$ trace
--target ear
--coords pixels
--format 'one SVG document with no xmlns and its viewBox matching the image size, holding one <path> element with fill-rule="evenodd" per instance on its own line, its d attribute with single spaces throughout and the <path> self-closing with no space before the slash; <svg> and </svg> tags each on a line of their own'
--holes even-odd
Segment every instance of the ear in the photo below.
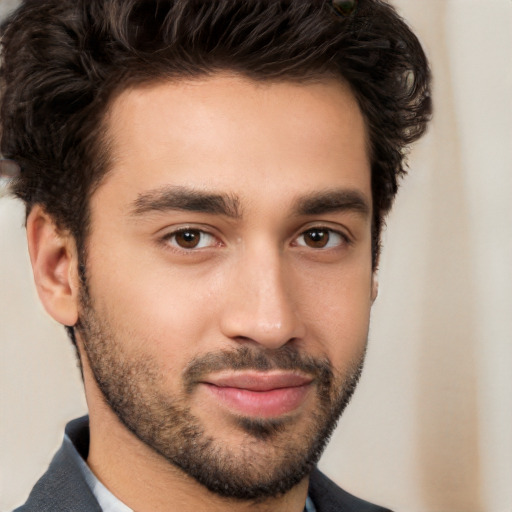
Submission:
<svg viewBox="0 0 512 512">
<path fill-rule="evenodd" d="M 372 275 L 371 292 L 371 299 L 372 305 L 376 299 L 378 295 L 379 285 L 378 279 L 376 270 L 374 271 Z"/>
<path fill-rule="evenodd" d="M 76 324 L 78 316 L 78 261 L 75 240 L 69 233 L 64 233 L 58 229 L 52 218 L 45 212 L 41 206 L 37 205 L 32 208 L 27 220 L 27 237 L 30 256 L 36 288 L 40 299 L 47 312 L 58 322 L 67 326 L 72 326 Z"/>
</svg>

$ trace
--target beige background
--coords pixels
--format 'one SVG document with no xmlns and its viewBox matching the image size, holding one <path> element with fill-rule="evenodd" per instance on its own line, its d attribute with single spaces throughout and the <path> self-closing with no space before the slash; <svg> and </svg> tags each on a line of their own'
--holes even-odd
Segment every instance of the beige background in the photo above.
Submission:
<svg viewBox="0 0 512 512">
<path fill-rule="evenodd" d="M 385 236 L 385 246 L 380 274 L 380 295 L 373 313 L 368 361 L 362 382 L 322 461 L 321 467 L 347 490 L 403 512 L 512 512 L 512 201 L 512 0 L 395 0 L 396 5 L 420 35 L 431 58 L 435 79 L 436 119 L 427 137 L 415 147 L 410 159 L 411 172 L 403 186 Z M 3 198 L 0 207 L 0 511 L 21 503 L 59 445 L 65 421 L 86 411 L 72 350 L 61 328 L 45 316 L 36 299 L 25 246 L 22 208 L 12 200 Z M 0 16 L 16 2 L 0 0 Z"/>
</svg>

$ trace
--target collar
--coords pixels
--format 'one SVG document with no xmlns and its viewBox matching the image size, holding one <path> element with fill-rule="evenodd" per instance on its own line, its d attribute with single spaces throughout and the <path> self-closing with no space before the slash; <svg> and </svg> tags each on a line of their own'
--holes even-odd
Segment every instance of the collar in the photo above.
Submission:
<svg viewBox="0 0 512 512">
<path fill-rule="evenodd" d="M 132 509 L 127 506 L 112 494 L 98 479 L 91 470 L 85 461 L 81 456 L 72 441 L 66 433 L 64 439 L 64 443 L 68 445 L 70 453 L 77 464 L 87 484 L 100 506 L 103 512 L 133 512 Z"/>
</svg>

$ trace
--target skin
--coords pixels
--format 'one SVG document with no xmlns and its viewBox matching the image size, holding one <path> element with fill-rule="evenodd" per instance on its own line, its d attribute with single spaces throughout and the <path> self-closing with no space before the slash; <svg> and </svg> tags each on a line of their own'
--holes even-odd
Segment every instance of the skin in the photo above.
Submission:
<svg viewBox="0 0 512 512">
<path fill-rule="evenodd" d="M 88 292 L 96 315 L 111 327 L 127 359 L 156 362 L 159 377 L 157 392 L 182 398 L 208 434 L 234 458 L 248 456 L 242 449 L 250 440 L 249 459 L 263 472 L 270 453 L 279 457 L 280 439 L 301 440 L 319 404 L 314 382 L 307 384 L 299 402 L 278 410 L 231 404 L 206 385 L 198 385 L 187 395 L 183 378 L 185 368 L 195 357 L 243 348 L 271 353 L 288 346 L 309 357 L 329 361 L 339 384 L 365 352 L 371 306 L 377 293 L 371 260 L 371 180 L 364 121 L 352 93 L 341 83 L 332 79 L 303 85 L 289 82 L 257 83 L 236 75 L 218 74 L 207 78 L 152 84 L 124 91 L 114 100 L 106 118 L 112 153 L 112 168 L 91 199 L 91 231 L 87 247 Z M 127 505 L 137 511 L 200 510 L 271 510 L 302 512 L 309 482 L 307 477 L 285 494 L 259 503 L 230 501 L 207 490 L 132 434 L 108 406 L 93 376 L 80 333 L 78 337 L 91 425 L 91 441 L 88 464 L 102 482 Z M 82 311 L 75 244 L 71 236 L 58 230 L 42 208 L 35 206 L 26 225 L 37 290 L 48 312 L 63 325 L 75 325 Z M 177 188 L 236 198 L 237 215 L 166 208 L 142 210 L 162 192 Z M 290 419 L 281 438 L 254 439 L 233 420 L 243 415 L 258 419 Z M 328 194 L 338 202 L 330 211 L 317 212 L 301 209 L 304 199 Z M 175 231 L 192 228 L 201 241 L 195 248 L 184 247 L 186 240 Z"/>
</svg>

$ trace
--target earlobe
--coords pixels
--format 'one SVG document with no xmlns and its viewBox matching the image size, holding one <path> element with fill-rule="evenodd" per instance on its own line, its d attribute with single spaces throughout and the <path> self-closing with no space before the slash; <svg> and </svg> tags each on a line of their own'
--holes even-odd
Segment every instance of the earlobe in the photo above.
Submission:
<svg viewBox="0 0 512 512">
<path fill-rule="evenodd" d="M 27 219 L 27 239 L 36 288 L 40 299 L 47 312 L 58 322 L 64 325 L 73 326 L 77 322 L 78 299 L 77 253 L 75 243 L 72 236 L 59 230 L 52 218 L 37 204 L 31 211 Z"/>
</svg>

